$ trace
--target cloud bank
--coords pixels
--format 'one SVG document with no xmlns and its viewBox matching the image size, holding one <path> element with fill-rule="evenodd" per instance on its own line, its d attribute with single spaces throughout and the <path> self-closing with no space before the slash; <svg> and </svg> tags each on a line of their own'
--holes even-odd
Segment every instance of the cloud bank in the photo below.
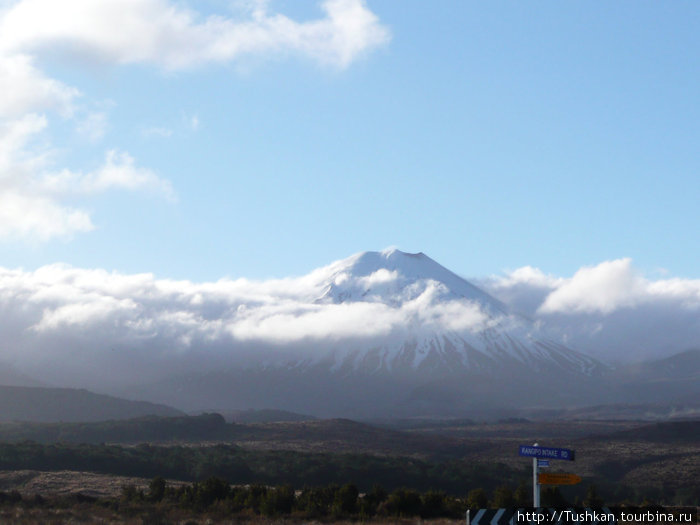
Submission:
<svg viewBox="0 0 700 525">
<path fill-rule="evenodd" d="M 179 2 L 156 0 L 17 0 L 0 2 L 0 85 L 3 89 L 0 104 L 0 239 L 30 239 L 42 241 L 89 231 L 95 228 L 90 214 L 79 204 L 90 195 L 115 189 L 134 191 L 154 191 L 172 200 L 175 193 L 170 183 L 152 169 L 141 167 L 129 153 L 113 147 L 104 151 L 104 164 L 80 170 L 60 167 L 47 133 L 52 117 L 73 123 L 76 132 L 93 147 L 105 137 L 108 124 L 106 113 L 89 111 L 84 92 L 47 75 L 38 65 L 42 59 L 63 57 L 76 67 L 90 67 L 95 63 L 116 67 L 132 64 L 145 64 L 169 70 L 191 69 L 202 64 L 232 62 L 251 56 L 300 56 L 329 67 L 344 69 L 359 58 L 391 40 L 389 31 L 362 0 L 328 0 L 320 4 L 322 18 L 300 22 L 270 11 L 264 1 L 254 2 L 235 16 L 203 15 Z M 193 116 L 191 123 L 193 131 L 199 126 L 199 119 Z"/>
<path fill-rule="evenodd" d="M 384 269 L 362 276 L 339 272 L 337 263 L 298 278 L 257 281 L 225 279 L 202 283 L 158 279 L 150 274 L 130 275 L 58 265 L 45 266 L 33 271 L 0 268 L 0 360 L 15 365 L 25 373 L 53 383 L 86 385 L 128 380 L 149 380 L 180 371 L 210 369 L 244 364 L 254 357 L 256 364 L 278 355 L 316 359 L 337 351 L 385 343 L 426 332 L 477 333 L 502 321 L 475 302 L 453 297 L 442 283 L 425 278 L 405 287 L 399 274 Z M 660 357 L 699 345 L 700 336 L 700 280 L 667 279 L 652 281 L 641 276 L 626 258 L 583 268 L 570 278 L 553 277 L 533 268 L 522 268 L 507 275 L 482 281 L 481 285 L 513 308 L 533 317 L 551 337 L 607 361 Z M 341 301 L 327 295 L 331 283 L 341 295 L 371 288 L 371 293 Z"/>
<path fill-rule="evenodd" d="M 153 377 L 182 369 L 238 365 L 254 355 L 256 361 L 264 360 L 266 352 L 313 359 L 326 356 L 328 352 L 355 345 L 375 344 L 422 331 L 459 330 L 481 330 L 491 321 L 477 304 L 464 300 L 444 299 L 444 285 L 428 279 L 384 302 L 376 294 L 357 301 L 338 303 L 324 300 L 323 295 L 334 267 L 326 267 L 300 278 L 258 282 L 242 279 L 200 283 L 157 279 L 151 274 L 130 275 L 74 268 L 63 265 L 50 265 L 31 271 L 0 269 L 0 331 L 3 335 L 1 359 L 17 366 L 29 374 L 63 384 L 68 376 L 85 384 L 85 374 L 102 374 L 105 370 L 130 372 L 131 362 L 138 362 L 141 374 L 150 371 Z M 359 277 L 346 276 L 341 280 L 350 287 L 396 280 L 398 275 L 381 271 L 374 275 Z"/>
<path fill-rule="evenodd" d="M 324 17 L 316 20 L 297 22 L 281 14 L 269 12 L 265 2 L 255 2 L 243 17 L 238 18 L 215 15 L 205 17 L 181 4 L 162 0 L 68 0 L 60 3 L 50 0 L 21 0 L 5 13 L 0 24 L 0 49 L 10 53 L 39 51 L 58 48 L 67 53 L 110 64 L 150 63 L 170 69 L 182 69 L 209 62 L 228 62 L 247 55 L 294 54 L 308 57 L 324 65 L 345 68 L 362 55 L 388 42 L 390 38 L 390 32 L 367 7 L 363 0 L 326 0 L 320 4 Z"/>
<path fill-rule="evenodd" d="M 700 280 L 674 278 L 654 280 L 646 278 L 634 268 L 630 259 L 618 259 L 582 268 L 569 278 L 550 276 L 533 267 L 520 268 L 506 275 L 482 280 L 478 283 L 490 293 L 510 305 L 512 309 L 539 321 L 549 333 L 569 345 L 600 358 L 614 361 L 635 360 L 657 356 L 663 356 L 688 349 L 700 347 Z"/>
</svg>

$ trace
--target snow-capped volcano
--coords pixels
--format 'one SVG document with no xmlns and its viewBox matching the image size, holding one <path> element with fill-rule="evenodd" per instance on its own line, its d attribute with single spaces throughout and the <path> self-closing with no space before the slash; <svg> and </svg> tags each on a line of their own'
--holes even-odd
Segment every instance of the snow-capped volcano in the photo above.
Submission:
<svg viewBox="0 0 700 525">
<path fill-rule="evenodd" d="M 511 313 L 506 305 L 421 253 L 411 254 L 394 249 L 377 252 L 364 252 L 336 262 L 287 283 L 289 294 L 276 300 L 265 318 L 256 318 L 257 326 L 271 327 L 248 344 L 258 345 L 250 360 L 203 374 L 182 376 L 158 386 L 159 395 L 147 390 L 140 397 L 157 400 L 170 400 L 174 392 L 179 396 L 177 405 L 187 408 L 253 408 L 275 407 L 327 416 L 454 415 L 484 410 L 530 406 L 579 406 L 595 400 L 589 393 L 602 391 L 594 385 L 606 367 L 594 359 L 550 340 L 532 320 Z M 293 334 L 294 338 L 271 337 L 274 326 Z M 253 306 L 237 310 L 246 321 Z"/>
<path fill-rule="evenodd" d="M 354 305 L 362 304 L 383 306 L 378 318 L 386 323 L 376 337 L 336 342 L 307 360 L 306 364 L 331 363 L 332 370 L 347 373 L 405 373 L 416 371 L 426 374 L 460 373 L 493 370 L 505 367 L 522 367 L 535 370 L 549 368 L 574 373 L 590 374 L 600 370 L 602 365 L 595 360 L 548 339 L 532 321 L 511 313 L 504 304 L 422 253 L 412 254 L 392 249 L 379 252 L 364 252 L 334 263 L 313 273 L 314 288 L 322 290 L 315 302 L 321 304 Z"/>
</svg>

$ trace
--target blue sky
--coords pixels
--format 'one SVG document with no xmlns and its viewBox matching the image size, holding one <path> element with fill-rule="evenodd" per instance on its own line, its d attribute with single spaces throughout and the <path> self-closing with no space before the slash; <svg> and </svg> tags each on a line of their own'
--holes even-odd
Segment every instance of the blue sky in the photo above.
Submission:
<svg viewBox="0 0 700 525">
<path fill-rule="evenodd" d="M 699 278 L 700 122 L 700 6 L 695 2 L 546 3 L 383 1 L 335 0 L 340 17 L 362 15 L 338 45 L 333 28 L 299 38 L 295 31 L 328 18 L 320 2 L 176 2 L 149 0 L 133 3 L 134 43 L 109 35 L 112 0 L 86 6 L 85 0 L 60 2 L 67 16 L 52 15 L 53 28 L 42 24 L 48 0 L 0 1 L 0 77 L 15 94 L 0 112 L 0 192 L 7 192 L 0 230 L 0 266 L 30 269 L 53 263 L 200 281 L 228 276 L 258 279 L 297 275 L 356 252 L 396 246 L 407 252 L 422 251 L 462 276 L 484 276 L 530 265 L 550 274 L 570 276 L 581 267 L 628 256 L 647 275 Z M 212 58 L 206 35 L 185 33 L 215 19 L 256 26 L 258 33 L 239 34 L 237 25 L 226 26 L 239 47 Z M 168 17 L 173 13 L 190 16 L 180 36 Z M 170 38 L 147 40 L 150 20 Z M 37 227 L 26 226 L 25 209 L 31 208 Z M 20 95 L 39 85 L 46 87 L 30 99 Z M 18 56 L 31 65 L 19 72 Z M 281 15 L 289 23 L 274 25 Z"/>
</svg>

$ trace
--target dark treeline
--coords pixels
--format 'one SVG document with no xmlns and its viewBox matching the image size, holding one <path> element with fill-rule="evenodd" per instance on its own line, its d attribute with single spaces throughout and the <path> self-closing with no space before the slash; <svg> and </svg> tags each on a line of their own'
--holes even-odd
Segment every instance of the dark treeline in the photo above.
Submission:
<svg viewBox="0 0 700 525">
<path fill-rule="evenodd" d="M 495 489 L 489 498 L 486 491 L 480 488 L 474 489 L 465 497 L 459 498 L 440 491 L 419 492 L 413 489 L 399 488 L 389 492 L 376 483 L 369 492 L 363 493 L 353 484 L 306 487 L 297 491 L 291 485 L 269 486 L 258 484 L 243 486 L 234 486 L 219 478 L 213 477 L 201 482 L 170 487 L 164 478 L 156 477 L 151 481 L 147 490 L 140 490 L 132 485 L 123 486 L 121 497 L 100 499 L 77 495 L 60 498 L 45 498 L 39 495 L 24 497 L 16 491 L 5 493 L 0 491 L 0 506 L 66 507 L 72 504 L 89 504 L 105 506 L 126 514 L 147 509 L 156 509 L 163 513 L 169 508 L 179 508 L 199 513 L 213 512 L 219 515 L 261 515 L 271 517 L 293 516 L 306 519 L 334 519 L 382 517 L 462 518 L 468 508 L 515 506 L 528 507 L 528 493 L 523 484 L 514 490 L 504 485 Z M 552 505 L 561 503 L 561 495 L 553 499 L 545 493 L 543 503 Z M 590 500 L 589 504 L 598 504 L 599 500 Z"/>
<path fill-rule="evenodd" d="M 279 450 L 249 450 L 234 445 L 188 446 L 158 446 L 146 444 L 131 446 L 58 443 L 42 444 L 27 441 L 19 443 L 0 443 L 0 470 L 18 470 L 25 469 L 49 471 L 60 470 L 88 471 L 117 475 L 152 478 L 158 476 L 187 481 L 199 481 L 215 476 L 234 484 L 260 483 L 270 485 L 311 486 L 352 483 L 365 492 L 377 483 L 391 490 L 405 485 L 421 491 L 433 489 L 459 494 L 468 486 L 484 486 L 490 489 L 502 483 L 527 478 L 527 474 L 500 464 L 483 465 L 455 459 L 442 462 L 431 462 L 408 457 L 380 456 L 365 454 L 343 454 L 313 453 Z"/>
<path fill-rule="evenodd" d="M 212 413 L 198 416 L 164 417 L 150 416 L 128 419 L 78 423 L 42 423 L 24 422 L 0 423 L 0 441 L 15 442 L 28 440 L 43 443 L 95 443 L 115 442 L 128 443 L 162 441 L 210 441 L 231 439 L 242 426 L 227 423 L 221 414 Z"/>
<path fill-rule="evenodd" d="M 423 492 L 408 488 L 398 488 L 389 492 L 376 483 L 370 491 L 363 493 L 353 484 L 306 487 L 298 491 L 289 485 L 272 487 L 263 485 L 232 486 L 224 480 L 217 478 L 210 478 L 201 483 L 169 487 L 161 476 L 152 480 L 147 491 L 138 490 L 133 486 L 124 486 L 122 497 L 125 501 L 155 503 L 163 501 L 175 504 L 187 509 L 204 510 L 219 503 L 231 513 L 249 512 L 271 516 L 288 515 L 297 512 L 307 518 L 334 517 L 361 517 L 382 516 L 435 518 L 440 517 L 463 518 L 467 509 L 514 507 L 529 507 L 531 503 L 531 491 L 523 482 L 514 489 L 503 484 L 489 493 L 482 488 L 475 488 L 468 492 L 465 497 L 458 497 L 441 491 L 431 490 Z M 572 505 L 555 487 L 542 493 L 542 505 L 562 507 Z M 589 485 L 585 499 L 576 504 L 592 507 L 601 507 L 604 502 L 598 495 L 595 486 Z"/>
<path fill-rule="evenodd" d="M 214 476 L 234 485 L 255 484 L 269 486 L 309 487 L 351 484 L 363 492 L 370 492 L 375 485 L 380 485 L 390 492 L 406 487 L 418 492 L 437 491 L 454 496 L 463 495 L 477 487 L 494 496 L 483 496 L 487 499 L 497 496 L 499 502 L 529 498 L 530 469 L 516 469 L 500 463 L 479 463 L 458 459 L 431 462 L 410 457 L 319 453 L 278 450 L 251 450 L 232 445 L 192 446 L 159 446 L 144 444 L 132 446 L 81 444 L 40 444 L 32 442 L 0 443 L 0 470 L 20 470 L 27 469 L 43 471 L 65 470 L 98 472 L 107 474 L 151 478 L 161 477 L 199 483 Z M 588 496 L 585 491 L 586 484 L 595 483 L 599 488 L 600 497 L 612 504 L 640 504 L 646 500 L 667 504 L 697 505 L 699 496 L 692 486 L 677 488 L 665 486 L 631 486 L 618 482 L 594 479 L 579 485 L 558 489 L 546 488 L 542 495 L 556 505 L 579 504 Z M 504 487 L 515 487 L 509 492 L 505 489 L 497 492 Z"/>
<path fill-rule="evenodd" d="M 442 517 L 461 518 L 467 507 L 465 501 L 438 491 L 419 492 L 415 490 L 402 488 L 389 492 L 379 485 L 374 485 L 370 491 L 363 493 L 353 484 L 323 486 L 296 490 L 290 485 L 272 487 L 258 484 L 243 486 L 233 486 L 218 478 L 209 478 L 203 482 L 175 487 L 169 487 L 163 478 L 154 478 L 150 484 L 148 491 L 140 491 L 131 486 L 124 487 L 121 500 L 132 503 L 170 504 L 200 512 L 214 508 L 227 514 L 252 514 L 272 517 L 294 515 L 305 519 L 332 518 L 364 518 L 373 516 L 420 517 L 427 518 Z"/>
<path fill-rule="evenodd" d="M 400 488 L 389 491 L 376 484 L 368 491 L 363 493 L 353 484 L 306 487 L 295 490 L 291 485 L 273 486 L 258 484 L 237 486 L 215 477 L 189 484 L 169 485 L 163 477 L 155 477 L 145 490 L 130 485 L 124 486 L 120 497 L 101 499 L 78 495 L 48 498 L 38 495 L 24 496 L 15 491 L 7 493 L 0 492 L 0 517 L 21 506 L 27 509 L 74 509 L 73 518 L 82 512 L 94 516 L 97 509 L 108 509 L 113 515 L 149 517 L 143 522 L 154 523 L 180 523 L 189 516 L 196 516 L 209 522 L 225 518 L 253 518 L 257 516 L 280 518 L 292 517 L 298 520 L 366 520 L 370 518 L 440 518 L 463 519 L 466 509 L 513 507 L 528 507 L 530 503 L 528 487 L 522 483 L 515 488 L 504 484 L 489 492 L 481 488 L 472 489 L 464 496 L 458 497 L 436 490 L 421 492 L 408 488 Z M 550 488 L 542 494 L 542 506 L 567 506 L 571 505 L 556 488 Z M 587 507 L 599 507 L 605 503 L 598 496 L 595 486 L 589 485 L 584 500 L 575 503 Z M 653 504 L 646 501 L 643 506 Z"/>
</svg>

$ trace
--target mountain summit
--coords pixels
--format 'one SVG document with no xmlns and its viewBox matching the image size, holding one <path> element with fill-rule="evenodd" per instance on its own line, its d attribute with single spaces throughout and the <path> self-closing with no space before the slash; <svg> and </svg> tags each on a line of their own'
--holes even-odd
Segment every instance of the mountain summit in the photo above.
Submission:
<svg viewBox="0 0 700 525">
<path fill-rule="evenodd" d="M 427 283 L 435 283 L 441 286 L 439 292 L 442 299 L 460 299 L 476 301 L 483 307 L 494 313 L 507 314 L 507 309 L 505 305 L 472 284 L 452 272 L 421 252 L 412 254 L 393 248 L 378 252 L 363 252 L 332 264 L 325 268 L 330 274 L 326 279 L 326 286 L 321 301 L 330 301 L 338 303 L 348 301 L 380 301 L 394 303 L 403 300 L 411 300 L 424 291 Z"/>
</svg>

